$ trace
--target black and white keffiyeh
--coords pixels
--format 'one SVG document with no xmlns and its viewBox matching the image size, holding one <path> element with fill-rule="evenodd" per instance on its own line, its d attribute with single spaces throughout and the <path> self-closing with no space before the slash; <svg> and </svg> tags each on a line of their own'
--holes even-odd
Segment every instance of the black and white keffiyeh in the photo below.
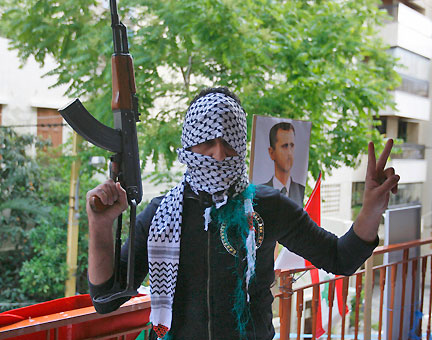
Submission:
<svg viewBox="0 0 432 340">
<path fill-rule="evenodd" d="M 151 313 L 150 320 L 159 338 L 163 338 L 171 327 L 172 307 L 176 284 L 179 261 L 183 198 L 184 189 L 186 181 L 195 193 L 203 191 L 212 195 L 213 202 L 217 209 L 225 204 L 230 195 L 240 194 L 248 185 L 247 171 L 245 162 L 246 154 L 246 142 L 247 126 L 245 113 L 241 105 L 232 98 L 222 93 L 215 92 L 207 94 L 194 102 L 187 111 L 182 132 L 182 148 L 177 150 L 179 161 L 187 165 L 187 170 L 181 182 L 168 192 L 160 204 L 151 223 L 148 240 L 149 273 L 151 293 Z M 223 138 L 236 152 L 238 156 L 228 157 L 221 161 L 216 160 L 211 157 L 191 152 L 188 148 L 215 138 Z M 209 209 L 207 209 L 205 224 L 208 224 Z"/>
</svg>

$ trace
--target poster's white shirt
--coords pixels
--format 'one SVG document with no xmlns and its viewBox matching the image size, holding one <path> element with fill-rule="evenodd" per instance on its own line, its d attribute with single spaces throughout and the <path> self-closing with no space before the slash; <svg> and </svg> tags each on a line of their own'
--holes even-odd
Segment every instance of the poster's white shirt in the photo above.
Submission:
<svg viewBox="0 0 432 340">
<path fill-rule="evenodd" d="M 278 190 L 281 191 L 284 187 L 286 188 L 286 192 L 285 195 L 288 196 L 291 182 L 291 175 L 288 180 L 286 185 L 285 186 L 275 177 L 273 177 L 273 188 Z"/>
</svg>

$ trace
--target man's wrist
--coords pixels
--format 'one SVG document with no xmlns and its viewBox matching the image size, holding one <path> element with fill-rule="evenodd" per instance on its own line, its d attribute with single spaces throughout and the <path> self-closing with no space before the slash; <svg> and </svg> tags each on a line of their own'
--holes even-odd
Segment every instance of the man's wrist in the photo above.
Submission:
<svg viewBox="0 0 432 340">
<path fill-rule="evenodd" d="M 371 243 L 375 241 L 377 237 L 380 220 L 381 216 L 373 216 L 366 214 L 361 210 L 354 224 L 353 230 L 358 237 L 367 243 Z"/>
</svg>

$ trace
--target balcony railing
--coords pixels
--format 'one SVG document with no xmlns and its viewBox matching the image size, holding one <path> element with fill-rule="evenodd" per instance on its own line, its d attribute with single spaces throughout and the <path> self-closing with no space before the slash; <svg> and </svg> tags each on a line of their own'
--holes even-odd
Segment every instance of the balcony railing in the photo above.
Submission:
<svg viewBox="0 0 432 340">
<path fill-rule="evenodd" d="M 374 339 L 383 339 L 383 333 L 386 328 L 386 339 L 407 339 L 408 329 L 412 332 L 409 338 L 430 339 L 431 335 L 431 318 L 432 296 L 431 292 L 432 260 L 432 253 L 431 248 L 432 238 L 392 245 L 378 247 L 366 264 L 366 268 L 349 277 L 342 276 L 319 282 L 298 287 L 294 283 L 294 274 L 307 270 L 317 270 L 310 268 L 281 271 L 280 276 L 280 293 L 276 295 L 279 299 L 280 329 L 280 339 L 316 339 L 316 329 L 317 311 L 320 298 L 320 289 L 324 284 L 328 284 L 328 303 L 329 307 L 328 324 L 328 332 L 320 338 L 328 338 L 371 339 L 373 334 L 371 325 L 372 315 L 378 322 L 377 329 L 374 334 Z M 332 325 L 332 307 L 335 302 L 335 285 L 342 286 L 342 307 L 347 304 L 349 287 L 355 291 L 355 306 L 350 313 L 354 313 L 354 323 L 349 329 L 346 314 L 342 313 L 342 319 L 339 325 Z M 302 326 L 305 320 L 305 298 L 308 294 L 311 298 L 312 334 L 302 334 Z M 374 258 L 396 251 L 401 251 L 403 255 L 401 261 L 380 265 L 373 266 Z M 410 249 L 415 249 L 428 245 L 427 254 L 410 258 Z M 379 296 L 376 301 L 378 308 L 372 308 L 372 297 L 374 288 L 378 290 L 375 295 Z M 388 292 L 387 310 L 384 311 L 385 292 Z M 422 323 L 424 318 L 418 317 L 419 311 L 426 316 L 426 324 Z M 407 324 L 404 311 L 409 311 L 409 324 Z M 384 326 L 384 312 L 387 312 L 387 327 Z M 402 278 L 397 280 L 399 270 Z M 396 318 L 396 312 L 400 312 L 400 317 Z M 363 310 L 363 319 L 361 322 L 361 310 Z M 380 281 L 375 285 L 375 277 Z M 363 328 L 363 335 L 359 334 Z M 395 327 L 399 332 L 394 332 Z M 398 284 L 398 294 L 396 288 Z"/>
<path fill-rule="evenodd" d="M 125 340 L 137 339 L 138 335 L 142 339 L 147 339 L 149 330 L 151 326 L 149 322 L 150 306 L 150 296 L 138 296 L 131 299 L 114 312 L 107 314 L 98 314 L 91 303 L 90 296 L 87 294 L 54 300 L 6 312 L 0 314 L 0 340 L 6 339 L 11 340 Z"/>
<path fill-rule="evenodd" d="M 396 151 L 390 156 L 394 159 L 424 159 L 425 157 L 425 145 L 422 145 L 410 143 L 405 143 L 400 145 L 396 145 L 394 149 Z"/>
</svg>

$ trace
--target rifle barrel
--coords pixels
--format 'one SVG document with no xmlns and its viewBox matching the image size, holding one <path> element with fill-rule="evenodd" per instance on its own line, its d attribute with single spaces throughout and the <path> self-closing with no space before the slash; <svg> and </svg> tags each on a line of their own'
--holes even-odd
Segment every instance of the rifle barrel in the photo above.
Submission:
<svg viewBox="0 0 432 340">
<path fill-rule="evenodd" d="M 117 5 L 116 0 L 110 0 L 110 6 L 112 21 L 112 26 L 119 24 L 119 18 L 117 9 Z"/>
<path fill-rule="evenodd" d="M 128 45 L 127 34 L 125 25 L 121 22 L 120 22 L 117 9 L 117 5 L 116 0 L 110 0 L 111 22 L 112 20 L 111 26 L 113 35 L 114 55 L 121 54 L 129 54 Z"/>
</svg>

